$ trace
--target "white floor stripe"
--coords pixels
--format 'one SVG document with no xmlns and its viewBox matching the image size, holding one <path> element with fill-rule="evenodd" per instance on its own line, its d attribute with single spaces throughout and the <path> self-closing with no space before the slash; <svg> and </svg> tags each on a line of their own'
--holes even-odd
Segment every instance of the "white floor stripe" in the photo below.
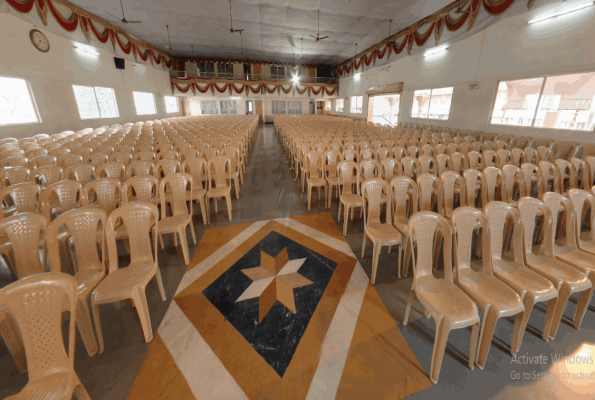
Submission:
<svg viewBox="0 0 595 400">
<path fill-rule="evenodd" d="M 274 220 L 277 222 L 287 226 L 292 229 L 301 233 L 326 245 L 347 255 L 355 257 L 347 242 L 335 238 L 324 233 L 309 227 L 294 220 L 289 218 L 282 218 Z"/>
<path fill-rule="evenodd" d="M 247 399 L 247 397 L 231 375 L 180 308 L 173 300 L 159 329 L 160 335 L 186 380 L 195 397 L 202 400 L 214 399 L 221 400 L 232 400 Z"/>
</svg>

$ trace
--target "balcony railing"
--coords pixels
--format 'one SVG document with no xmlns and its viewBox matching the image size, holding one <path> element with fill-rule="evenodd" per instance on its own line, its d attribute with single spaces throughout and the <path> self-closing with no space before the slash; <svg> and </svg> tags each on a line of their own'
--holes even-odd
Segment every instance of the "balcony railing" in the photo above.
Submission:
<svg viewBox="0 0 595 400">
<path fill-rule="evenodd" d="M 176 78 L 191 78 L 214 79 L 230 79 L 252 81 L 258 81 L 262 80 L 271 81 L 282 81 L 293 82 L 293 76 L 289 75 L 273 75 L 255 74 L 233 73 L 209 72 L 179 71 L 170 71 L 170 76 Z M 331 84 L 338 83 L 338 78 L 322 77 L 314 77 L 299 75 L 299 82 L 308 83 L 324 83 Z"/>
</svg>

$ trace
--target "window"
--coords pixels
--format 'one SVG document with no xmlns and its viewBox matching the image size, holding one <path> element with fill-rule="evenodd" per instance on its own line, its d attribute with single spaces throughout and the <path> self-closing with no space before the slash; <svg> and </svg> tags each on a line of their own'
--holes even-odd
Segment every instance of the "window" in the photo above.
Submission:
<svg viewBox="0 0 595 400">
<path fill-rule="evenodd" d="M 206 115 L 204 114 L 210 115 L 214 115 L 218 114 L 217 105 L 217 101 L 213 100 L 201 100 L 200 102 L 201 110 L 201 114 Z"/>
<path fill-rule="evenodd" d="M 206 77 L 214 77 L 215 75 L 214 63 L 197 63 L 197 68 L 199 72 L 199 76 Z"/>
<path fill-rule="evenodd" d="M 344 108 L 344 99 L 337 99 L 336 102 L 336 111 L 339 112 L 343 112 Z"/>
<path fill-rule="evenodd" d="M 278 79 L 285 79 L 285 67 L 281 66 L 273 66 L 275 65 L 271 66 L 271 76 Z"/>
<path fill-rule="evenodd" d="M 166 110 L 167 113 L 172 113 L 179 112 L 179 102 L 177 97 L 173 96 L 165 96 L 165 100 Z"/>
<path fill-rule="evenodd" d="M 6 125 L 30 123 L 35 123 L 39 122 L 36 110 L 33 102 L 33 98 L 28 84 L 25 80 L 17 78 L 0 77 L 0 125 Z"/>
<path fill-rule="evenodd" d="M 237 102 L 233 100 L 224 100 L 220 101 L 221 114 L 224 115 L 236 115 L 237 113 Z"/>
<path fill-rule="evenodd" d="M 234 75 L 233 64 L 228 64 L 218 63 L 217 66 L 218 77 L 234 78 L 233 77 Z"/>
<path fill-rule="evenodd" d="M 329 101 L 327 101 L 325 106 L 325 110 L 327 111 L 331 111 L 331 102 Z"/>
<path fill-rule="evenodd" d="M 302 112 L 302 105 L 301 101 L 289 101 L 288 104 L 288 114 L 301 114 Z"/>
<path fill-rule="evenodd" d="M 446 87 L 448 88 L 427 89 L 414 91 L 413 104 L 411 116 L 414 118 L 423 118 L 447 120 L 449 117 L 452 95 L 453 91 L 453 87 Z"/>
<path fill-rule="evenodd" d="M 252 101 L 247 102 L 248 104 L 248 112 L 251 112 L 249 113 L 253 112 L 253 105 Z"/>
<path fill-rule="evenodd" d="M 156 114 L 156 109 L 154 96 L 152 93 L 142 92 L 133 92 L 133 94 L 137 115 L 145 115 Z"/>
<path fill-rule="evenodd" d="M 119 115 L 114 90 L 110 88 L 73 85 L 73 89 L 77 103 L 81 119 L 117 118 Z"/>
<path fill-rule="evenodd" d="M 286 106 L 286 102 L 284 101 L 272 101 L 272 113 L 275 114 L 285 114 L 286 112 L 285 110 Z"/>
<path fill-rule="evenodd" d="M 379 95 L 370 97 L 368 103 L 368 120 L 377 123 L 384 125 L 391 124 L 389 125 L 394 125 L 398 123 L 399 110 L 400 104 L 400 94 L 393 94 L 389 95 Z"/>
<path fill-rule="evenodd" d="M 510 81 L 503 81 L 499 83 L 498 90 L 492 114 L 491 124 L 523 126 L 532 126 L 544 78 L 536 78 L 534 79 L 529 79 Z M 548 98 L 543 105 L 545 111 L 558 106 L 553 103 L 556 99 Z"/>
<path fill-rule="evenodd" d="M 350 104 L 351 108 L 351 113 L 362 113 L 362 110 L 363 96 L 351 96 Z"/>
</svg>

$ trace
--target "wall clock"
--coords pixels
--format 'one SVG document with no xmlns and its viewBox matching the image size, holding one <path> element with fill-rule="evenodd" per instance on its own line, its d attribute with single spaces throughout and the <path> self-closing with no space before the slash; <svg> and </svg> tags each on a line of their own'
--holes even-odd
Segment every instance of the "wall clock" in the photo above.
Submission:
<svg viewBox="0 0 595 400">
<path fill-rule="evenodd" d="M 36 48 L 40 51 L 45 53 L 49 51 L 50 47 L 50 45 L 48 40 L 46 36 L 40 31 L 36 29 L 34 29 L 30 31 L 30 37 L 31 41 Z"/>
</svg>

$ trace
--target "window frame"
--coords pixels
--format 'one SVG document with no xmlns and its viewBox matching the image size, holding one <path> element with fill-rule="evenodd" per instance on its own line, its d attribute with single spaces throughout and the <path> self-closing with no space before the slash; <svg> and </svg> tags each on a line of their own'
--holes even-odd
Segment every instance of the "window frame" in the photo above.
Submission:
<svg viewBox="0 0 595 400">
<path fill-rule="evenodd" d="M 72 88 L 75 99 L 76 104 L 79 111 L 79 116 L 81 120 L 90 120 L 107 119 L 120 118 L 119 109 L 115 92 L 114 88 L 105 87 L 101 86 L 93 86 L 85 85 L 71 84 Z M 97 107 L 99 114 L 99 118 L 82 118 L 80 109 L 74 88 L 75 86 L 80 87 L 89 87 L 93 89 L 94 94 Z M 105 117 L 101 115 L 101 109 L 99 106 L 99 100 L 97 96 L 97 87 L 105 89 L 109 89 L 112 91 L 114 98 L 116 114 L 118 115 L 111 117 Z"/>
<path fill-rule="evenodd" d="M 287 101 L 285 100 L 272 100 L 271 107 L 271 114 L 276 115 L 286 115 L 287 113 Z M 283 113 L 275 112 L 275 107 L 274 109 L 273 105 L 275 102 L 278 103 L 284 103 L 284 111 Z M 277 109 L 278 111 L 278 106 Z"/>
<path fill-rule="evenodd" d="M 135 108 L 136 114 L 137 116 L 152 115 L 156 115 L 158 114 L 156 102 L 154 93 L 150 92 L 133 91 L 133 97 Z M 153 113 L 147 113 L 139 114 L 138 109 L 134 95 L 134 93 L 149 94 L 152 96 L 153 103 L 155 112 Z"/>
<path fill-rule="evenodd" d="M 595 128 L 590 130 L 585 130 L 562 128 L 535 127 L 535 120 L 538 112 L 545 87 L 549 77 L 556 77 L 569 75 L 582 74 L 595 73 L 595 70 L 591 69 L 592 70 L 581 70 L 563 73 L 545 74 L 506 79 L 498 79 L 496 82 L 492 100 L 488 115 L 487 125 L 493 126 L 509 127 L 520 128 L 539 129 L 553 131 L 586 132 L 595 132 Z M 498 88 L 501 82 L 524 80 L 531 79 L 536 79 L 538 78 L 543 78 L 543 82 L 539 94 L 537 101 L 537 105 L 533 117 L 533 121 L 531 126 L 512 125 L 500 124 L 491 124 L 495 103 L 498 93 Z"/>
<path fill-rule="evenodd" d="M 302 113 L 302 102 L 300 101 L 293 100 L 291 101 L 287 101 L 286 108 L 286 114 L 291 115 L 301 115 Z M 299 104 L 299 114 L 290 112 L 290 103 L 295 103 Z"/>
<path fill-rule="evenodd" d="M 353 114 L 362 114 L 363 112 L 363 95 L 358 96 L 356 95 L 350 97 L 350 113 Z M 361 104 L 361 108 L 359 108 L 360 112 L 354 111 L 352 100 L 354 97 L 356 100 L 356 108 L 355 108 L 357 111 L 357 99 L 358 97 L 362 99 Z"/>
<path fill-rule="evenodd" d="M 205 100 L 201 99 L 199 105 L 201 109 L 201 115 L 220 115 L 220 111 L 218 103 L 216 99 L 209 100 Z M 204 113 L 203 110 L 202 106 L 203 102 L 208 102 L 214 104 L 214 109 L 215 113 Z M 211 110 L 206 110 L 209 111 Z"/>
<path fill-rule="evenodd" d="M 238 104 L 237 100 L 219 100 L 219 105 L 220 115 L 238 115 Z M 225 108 L 226 111 L 225 113 L 223 112 L 224 108 L 224 107 L 221 106 L 225 103 L 223 102 L 229 102 L 233 106 L 229 109 Z M 235 110 L 235 113 L 227 113 L 228 110 L 232 111 Z M 233 104 L 234 105 L 236 106 L 234 108 Z"/>
<path fill-rule="evenodd" d="M 0 128 L 7 126 L 16 126 L 42 123 L 42 119 L 40 114 L 38 108 L 29 80 L 23 77 L 6 75 L 0 75 L 0 78 L 17 79 L 24 81 L 30 98 L 34 113 L 35 113 L 36 121 L 32 122 L 24 122 L 12 123 L 0 124 Z"/>
<path fill-rule="evenodd" d="M 434 87 L 424 88 L 413 89 L 412 97 L 411 106 L 409 113 L 409 117 L 416 120 L 420 120 L 443 121 L 448 121 L 450 118 L 450 113 L 452 106 L 452 99 L 454 96 L 454 86 L 442 86 L 438 87 Z M 432 95 L 434 89 L 445 89 L 447 88 L 452 88 L 451 100 L 451 104 L 449 110 L 448 118 L 444 119 L 430 118 L 430 111 Z M 428 109 L 428 117 L 415 117 L 412 115 L 415 96 L 415 91 L 429 90 L 430 90 L 430 95 Z M 401 99 L 402 101 L 402 96 Z"/>
</svg>

